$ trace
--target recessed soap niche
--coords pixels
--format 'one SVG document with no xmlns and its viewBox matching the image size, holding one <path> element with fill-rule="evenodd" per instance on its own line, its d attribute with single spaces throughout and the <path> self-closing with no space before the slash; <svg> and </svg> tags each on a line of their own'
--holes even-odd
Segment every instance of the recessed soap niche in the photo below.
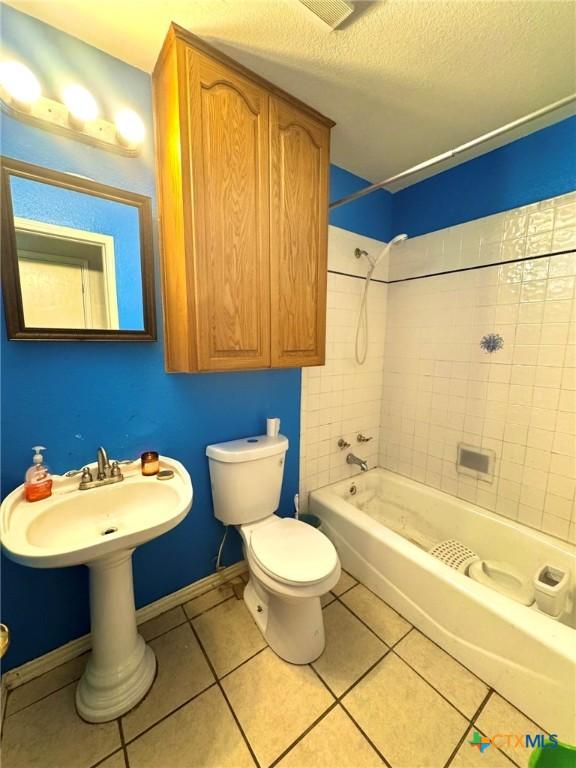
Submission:
<svg viewBox="0 0 576 768">
<path fill-rule="evenodd" d="M 458 473 L 469 476 L 492 484 L 494 477 L 494 471 L 496 456 L 495 451 L 463 443 L 458 443 L 456 467 Z"/>
</svg>

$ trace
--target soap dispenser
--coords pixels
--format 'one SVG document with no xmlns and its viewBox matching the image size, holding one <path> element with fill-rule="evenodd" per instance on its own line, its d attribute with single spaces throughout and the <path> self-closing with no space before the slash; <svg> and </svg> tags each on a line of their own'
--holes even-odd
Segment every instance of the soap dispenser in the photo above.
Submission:
<svg viewBox="0 0 576 768">
<path fill-rule="evenodd" d="M 43 457 L 41 451 L 46 450 L 45 446 L 34 446 L 33 465 L 27 470 L 25 478 L 25 497 L 27 501 L 32 502 L 48 498 L 52 493 L 52 479 L 47 467 L 44 463 Z"/>
</svg>

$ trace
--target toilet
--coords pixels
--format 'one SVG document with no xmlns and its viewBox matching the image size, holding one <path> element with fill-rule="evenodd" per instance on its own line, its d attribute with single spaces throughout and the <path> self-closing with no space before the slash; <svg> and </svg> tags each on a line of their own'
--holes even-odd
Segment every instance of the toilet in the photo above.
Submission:
<svg viewBox="0 0 576 768">
<path fill-rule="evenodd" d="M 245 603 L 268 644 L 280 657 L 293 664 L 306 664 L 318 658 L 326 646 L 320 598 L 336 585 L 340 576 L 340 563 L 334 546 L 325 535 L 313 527 L 293 518 L 281 518 L 275 514 L 279 505 L 288 441 L 283 435 L 269 436 L 263 435 L 210 445 L 206 449 L 209 465 L 215 517 L 226 525 L 236 526 L 242 538 L 245 557 L 249 568 L 249 581 L 244 592 Z"/>
</svg>

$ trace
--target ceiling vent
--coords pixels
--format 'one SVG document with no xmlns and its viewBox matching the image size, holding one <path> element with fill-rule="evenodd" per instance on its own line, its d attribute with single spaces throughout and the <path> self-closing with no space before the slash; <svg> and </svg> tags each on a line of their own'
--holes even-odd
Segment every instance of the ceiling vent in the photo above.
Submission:
<svg viewBox="0 0 576 768">
<path fill-rule="evenodd" d="M 298 0 L 306 7 L 333 30 L 339 27 L 350 15 L 354 10 L 353 3 L 346 0 Z"/>
</svg>

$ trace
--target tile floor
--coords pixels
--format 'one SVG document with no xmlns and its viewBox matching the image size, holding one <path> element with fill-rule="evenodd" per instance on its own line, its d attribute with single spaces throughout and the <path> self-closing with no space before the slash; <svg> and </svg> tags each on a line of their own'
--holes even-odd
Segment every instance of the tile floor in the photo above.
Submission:
<svg viewBox="0 0 576 768">
<path fill-rule="evenodd" d="M 158 658 L 158 676 L 150 693 L 136 709 L 115 722 L 94 726 L 80 720 L 74 710 L 74 689 L 87 657 L 81 656 L 8 694 L 2 744 L 2 768 L 271 768 L 377 768 L 511 768 L 528 766 L 528 750 L 490 748 L 482 754 L 467 743 L 474 733 L 533 732 L 542 730 L 350 576 L 344 572 L 338 585 L 323 600 L 327 643 L 325 653 L 310 666 L 293 666 L 279 659 L 266 645 L 242 602 L 227 583 L 142 625 L 141 631 Z"/>
</svg>

